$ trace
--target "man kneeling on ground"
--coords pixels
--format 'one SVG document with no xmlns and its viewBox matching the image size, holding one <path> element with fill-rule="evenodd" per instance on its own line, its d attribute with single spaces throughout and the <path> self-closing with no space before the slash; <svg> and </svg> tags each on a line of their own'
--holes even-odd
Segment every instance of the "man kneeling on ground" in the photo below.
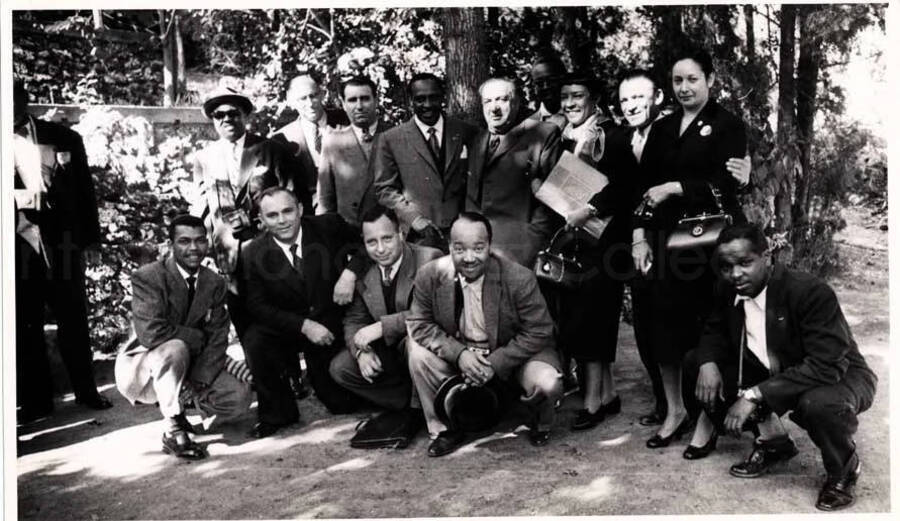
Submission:
<svg viewBox="0 0 900 521">
<path fill-rule="evenodd" d="M 715 446 L 717 428 L 739 436 L 749 420 L 759 435 L 747 460 L 731 466 L 730 473 L 737 478 L 754 478 L 766 472 L 774 464 L 791 458 L 799 452 L 778 417 L 791 410 L 792 421 L 807 431 L 814 444 L 820 449 L 827 476 L 815 506 L 828 512 L 849 506 L 854 500 L 854 487 L 862 469 L 853 436 L 858 426 L 857 415 L 872 406 L 877 380 L 859 351 L 832 288 L 813 276 L 772 264 L 765 235 L 755 224 L 741 224 L 725 229 L 717 240 L 717 263 L 723 282 L 697 349 L 689 356 L 699 371 L 695 394 L 704 407 L 691 443 L 683 456 L 688 459 L 704 458 Z"/>
<path fill-rule="evenodd" d="M 344 318 L 344 331 L 346 348 L 331 361 L 330 372 L 336 382 L 370 402 L 390 411 L 369 423 L 388 429 L 405 423 L 405 442 L 398 445 L 404 447 L 421 427 L 423 422 L 422 410 L 417 396 L 413 393 L 407 364 L 406 319 L 412 298 L 414 279 L 420 267 L 442 255 L 438 249 L 406 243 L 395 212 L 379 205 L 372 208 L 362 216 L 362 237 L 367 254 L 374 263 L 357 283 L 353 301 Z"/>
<path fill-rule="evenodd" d="M 126 345 L 117 357 L 115 368 L 116 384 L 121 393 L 131 402 L 157 403 L 167 423 L 162 442 L 164 452 L 186 459 L 201 459 L 207 456 L 205 450 L 190 438 L 189 433 L 196 432 L 184 415 L 185 402 L 194 402 L 203 414 L 212 417 L 218 422 L 236 418 L 249 409 L 251 398 L 250 386 L 224 370 L 230 321 L 225 308 L 226 284 L 224 279 L 200 264 L 209 251 L 207 232 L 201 219 L 186 214 L 173 219 L 169 227 L 172 254 L 165 259 L 151 263 L 135 271 L 132 276 L 133 297 L 132 304 L 134 330 L 138 341 Z"/>
<path fill-rule="evenodd" d="M 472 212 L 462 212 L 450 229 L 450 254 L 424 266 L 416 277 L 413 303 L 407 322 L 410 337 L 409 362 L 411 374 L 422 404 L 429 432 L 433 440 L 428 449 L 429 456 L 442 456 L 456 450 L 465 439 L 464 433 L 447 427 L 437 416 L 434 405 L 435 394 L 445 379 L 461 373 L 469 385 L 485 385 L 494 378 L 515 382 L 525 391 L 522 400 L 534 407 L 534 418 L 529 437 L 534 446 L 546 445 L 555 417 L 555 404 L 562 395 L 561 365 L 553 337 L 553 324 L 534 275 L 529 269 L 491 254 L 492 226 L 483 215 Z"/>
</svg>

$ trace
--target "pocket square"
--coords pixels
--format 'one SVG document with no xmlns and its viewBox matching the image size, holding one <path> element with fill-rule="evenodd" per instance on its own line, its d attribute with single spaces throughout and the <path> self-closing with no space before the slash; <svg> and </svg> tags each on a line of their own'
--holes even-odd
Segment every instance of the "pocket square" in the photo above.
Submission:
<svg viewBox="0 0 900 521">
<path fill-rule="evenodd" d="M 460 159 L 467 159 L 468 155 L 468 153 L 466 145 L 463 145 L 459 156 Z"/>
<path fill-rule="evenodd" d="M 68 165 L 71 161 L 71 152 L 67 151 L 57 151 L 56 154 L 56 160 L 58 164 L 64 167 Z"/>
</svg>

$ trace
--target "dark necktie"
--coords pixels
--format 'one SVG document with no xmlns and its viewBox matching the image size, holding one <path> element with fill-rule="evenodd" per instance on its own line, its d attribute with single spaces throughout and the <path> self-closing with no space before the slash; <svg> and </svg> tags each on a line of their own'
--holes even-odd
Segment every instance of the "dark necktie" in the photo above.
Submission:
<svg viewBox="0 0 900 521">
<path fill-rule="evenodd" d="M 319 126 L 317 124 L 315 127 L 315 149 L 317 153 L 321 153 L 322 147 L 322 134 Z"/>
<path fill-rule="evenodd" d="M 489 156 L 493 155 L 497 149 L 499 145 L 500 139 L 500 135 L 492 134 L 489 141 L 488 154 Z"/>
<path fill-rule="evenodd" d="M 187 309 L 190 310 L 195 295 L 196 289 L 196 283 L 197 277 L 191 274 L 186 280 L 188 285 L 188 292 Z"/>
<path fill-rule="evenodd" d="M 382 275 L 382 285 L 386 287 L 390 286 L 391 282 L 390 272 L 392 268 L 388 267 L 381 267 Z"/>
<path fill-rule="evenodd" d="M 369 127 L 364 127 L 362 130 L 362 140 L 364 143 L 368 143 L 372 141 L 373 137 L 373 136 L 369 131 Z"/>
<path fill-rule="evenodd" d="M 428 140 L 428 144 L 431 151 L 436 161 L 437 161 L 440 156 L 440 146 L 437 139 L 436 134 L 436 129 L 433 127 L 429 127 L 428 130 L 429 135 Z"/>
<path fill-rule="evenodd" d="M 302 276 L 303 271 L 302 270 L 302 258 L 299 256 L 297 254 L 298 245 L 296 243 L 291 245 L 289 249 L 291 253 L 293 262 L 293 266 L 294 270 Z"/>
</svg>

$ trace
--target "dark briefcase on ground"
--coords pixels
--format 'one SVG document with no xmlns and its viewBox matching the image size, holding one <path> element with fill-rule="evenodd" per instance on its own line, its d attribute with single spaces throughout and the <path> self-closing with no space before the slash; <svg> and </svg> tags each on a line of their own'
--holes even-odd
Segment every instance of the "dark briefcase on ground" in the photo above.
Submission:
<svg viewBox="0 0 900 521">
<path fill-rule="evenodd" d="M 363 421 L 350 441 L 351 447 L 364 449 L 385 448 L 404 448 L 408 446 L 414 434 L 412 424 L 415 420 L 406 411 L 388 411 Z"/>
</svg>

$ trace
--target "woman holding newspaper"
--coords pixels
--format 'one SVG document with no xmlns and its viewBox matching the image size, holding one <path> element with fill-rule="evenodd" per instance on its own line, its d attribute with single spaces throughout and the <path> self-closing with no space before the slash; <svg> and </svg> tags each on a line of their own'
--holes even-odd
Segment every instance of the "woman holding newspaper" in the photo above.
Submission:
<svg viewBox="0 0 900 521">
<path fill-rule="evenodd" d="M 648 334 L 655 360 L 659 363 L 667 404 L 667 415 L 658 432 L 646 442 L 649 448 L 665 447 L 688 431 L 692 422 L 682 396 L 682 360 L 685 353 L 695 347 L 711 302 L 714 277 L 710 264 L 717 226 L 728 220 L 745 221 L 736 196 L 739 182 L 729 172 L 728 159 L 745 157 L 746 141 L 743 121 L 720 106 L 709 96 L 716 79 L 710 56 L 702 50 L 686 50 L 676 55 L 671 71 L 673 93 L 680 106 L 676 111 L 653 124 L 643 152 L 646 175 L 638 192 L 644 194 L 635 214 L 637 218 L 632 238 L 632 252 L 635 268 L 650 281 L 650 300 L 655 326 Z"/>
<path fill-rule="evenodd" d="M 556 288 L 553 299 L 559 334 L 559 344 L 564 352 L 579 364 L 584 404 L 571 425 L 572 430 L 592 429 L 607 416 L 621 411 L 621 405 L 612 376 L 612 364 L 615 358 L 624 282 L 630 272 L 629 242 L 632 190 L 628 151 L 619 128 L 597 105 L 601 99 L 599 86 L 593 78 L 577 73 L 568 76 L 561 85 L 561 103 L 567 122 L 562 134 L 564 148 L 605 176 L 608 182 L 602 190 L 592 196 L 589 203 L 566 215 L 566 229 L 574 238 L 567 249 L 574 253 L 587 270 L 583 282 L 574 289 Z M 583 228 L 591 219 L 597 219 L 607 224 L 600 237 L 594 237 Z"/>
</svg>

